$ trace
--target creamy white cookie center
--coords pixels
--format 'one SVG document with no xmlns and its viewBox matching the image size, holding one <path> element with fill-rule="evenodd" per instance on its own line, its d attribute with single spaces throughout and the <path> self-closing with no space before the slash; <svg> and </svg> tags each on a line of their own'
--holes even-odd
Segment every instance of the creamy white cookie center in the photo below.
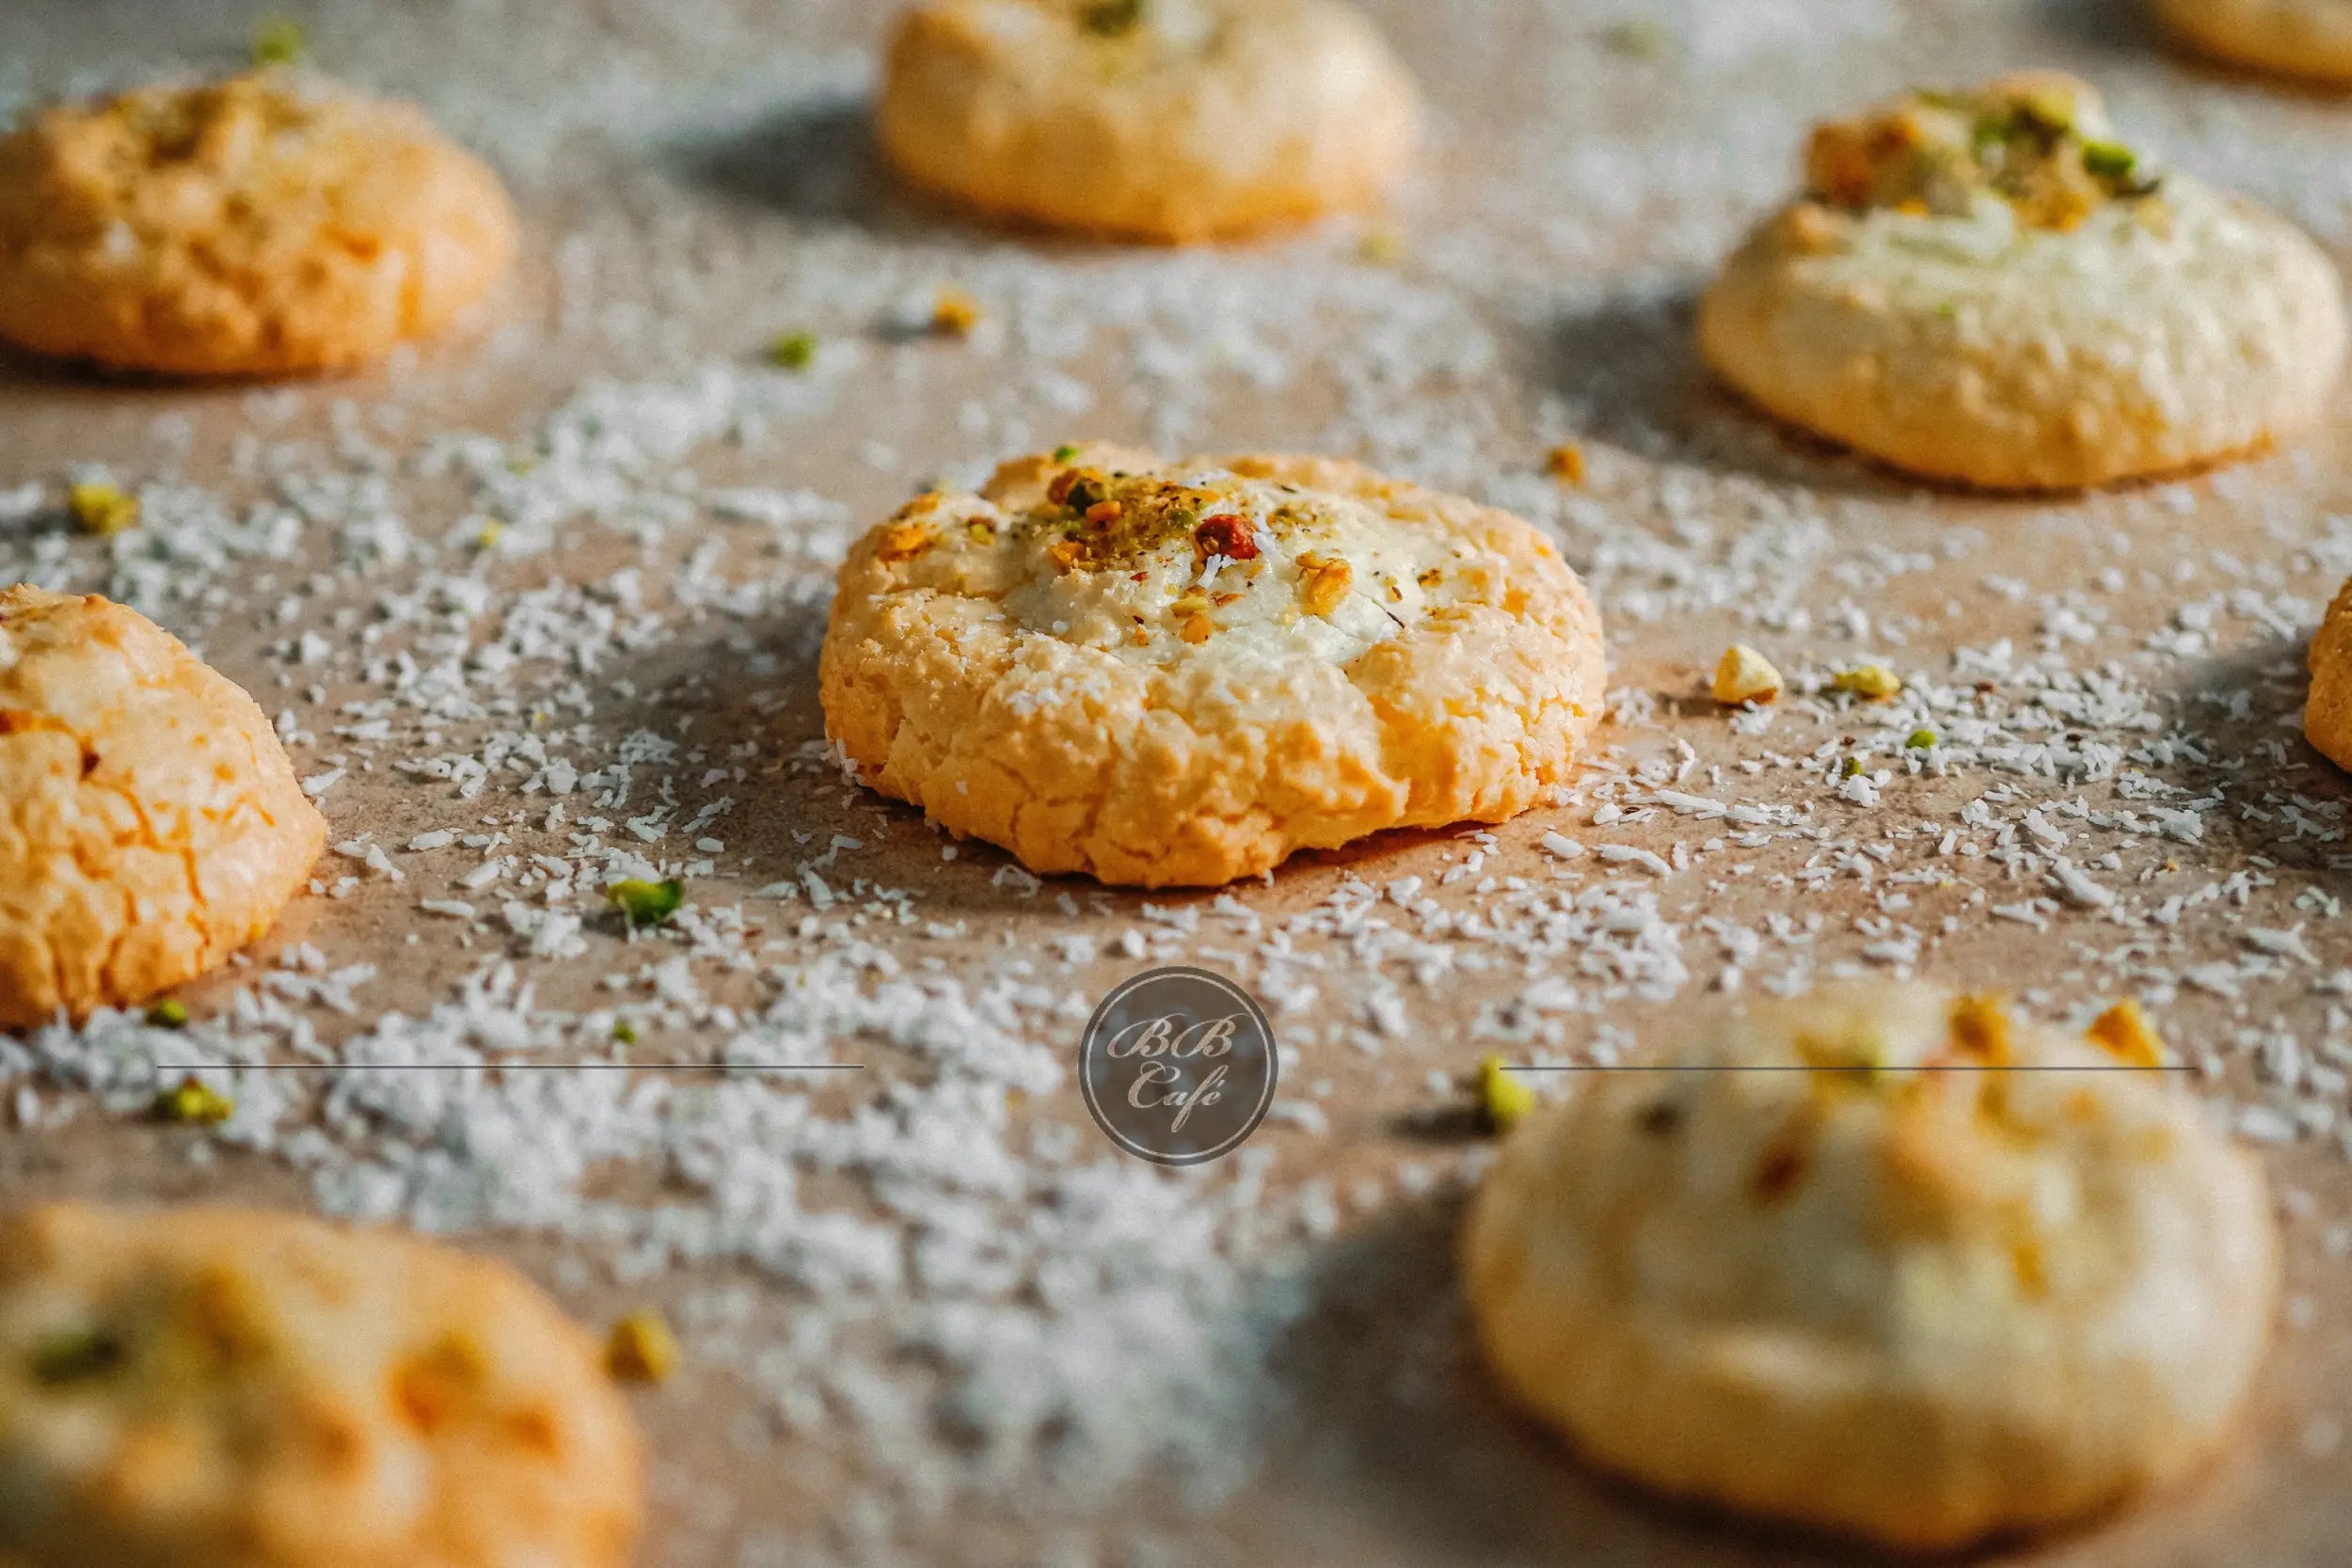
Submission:
<svg viewBox="0 0 2352 1568">
<path fill-rule="evenodd" d="M 1470 547 L 1352 499 L 1212 470 L 1144 477 L 1073 467 L 1057 479 L 1043 504 L 1008 515 L 976 499 L 944 504 L 933 517 L 912 517 L 899 524 L 912 583 L 993 601 L 1022 632 L 1102 650 L 1128 662 L 1311 660 L 1322 665 L 1345 664 L 1381 642 L 1420 628 L 1486 573 Z"/>
</svg>

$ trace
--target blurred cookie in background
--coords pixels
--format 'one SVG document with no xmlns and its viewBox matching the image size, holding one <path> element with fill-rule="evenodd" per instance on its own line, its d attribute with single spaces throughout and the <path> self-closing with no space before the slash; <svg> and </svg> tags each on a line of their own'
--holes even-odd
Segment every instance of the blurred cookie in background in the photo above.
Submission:
<svg viewBox="0 0 2352 1568">
<path fill-rule="evenodd" d="M 2352 85 L 2352 0 L 2153 0 L 2159 17 L 2184 45 L 2220 63 L 2295 77 L 2317 84 Z"/>
<path fill-rule="evenodd" d="M 1074 230 L 1164 243 L 1203 241 L 1372 204 L 1395 182 L 1411 158 L 1421 113 L 1411 76 L 1365 17 L 1343 0 L 920 0 L 901 16 L 888 47 L 878 113 L 881 142 L 891 162 L 911 183 L 995 215 Z"/>
<path fill-rule="evenodd" d="M 1704 297 L 1698 325 L 1704 356 L 1723 379 L 1772 414 L 1898 467 L 1937 479 L 1995 489 L 2066 489 L 2193 468 L 2297 435 L 2319 420 L 2339 379 L 2347 339 L 2340 277 L 2319 246 L 2278 215 L 2156 163 L 2118 137 L 2090 86 L 2061 73 L 2004 76 L 1965 91 L 1912 91 L 1816 129 L 1805 153 L 1803 195 L 1750 234 Z"/>
<path fill-rule="evenodd" d="M 507 272 L 516 246 L 516 223 L 503 187 L 485 165 L 441 135 L 416 106 L 367 97 L 311 74 L 270 69 L 199 85 L 156 85 L 108 98 L 40 109 L 0 142 L 0 340 L 34 354 L 171 376 L 278 376 L 354 367 L 446 327 Z"/>
<path fill-rule="evenodd" d="M 1669 1069 L 1593 1074 L 1565 1104 L 1522 1121 L 1475 1199 L 1464 1249 L 1472 1321 L 1490 1366 L 1518 1401 L 1601 1466 L 1673 1495 L 1906 1549 L 1947 1549 L 2082 1519 L 2193 1470 L 2221 1444 L 2246 1401 L 2270 1336 L 2281 1248 L 2262 1169 L 2213 1130 L 2202 1107 L 2158 1071 L 2163 1049 L 2134 1006 L 2119 1006 L 2080 1039 L 2010 1016 L 1997 1001 L 1891 983 L 1826 990 L 1724 1017 L 1648 1063 Z"/>
<path fill-rule="evenodd" d="M 0 1560 L 33 1568 L 620 1568 L 641 1528 L 640 1438 L 593 1338 L 508 1266 L 385 1230 L 350 1229 L 287 1213 L 219 1209 L 125 1210 L 61 1203 L 0 1216 Z"/>
</svg>

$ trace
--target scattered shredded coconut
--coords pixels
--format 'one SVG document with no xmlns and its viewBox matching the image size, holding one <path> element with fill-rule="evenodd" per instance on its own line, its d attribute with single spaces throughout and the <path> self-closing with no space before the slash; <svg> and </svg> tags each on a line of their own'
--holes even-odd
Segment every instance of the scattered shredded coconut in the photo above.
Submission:
<svg viewBox="0 0 2352 1568">
<path fill-rule="evenodd" d="M 965 1505 L 1005 1504 L 1065 1544 L 1038 1561 L 1193 1561 L 1231 1553 L 1155 1546 L 1113 1498 L 1204 1507 L 1247 1489 L 1303 1425 L 1334 1443 L 1340 1386 L 1389 1426 L 1418 1424 L 1463 1367 L 1448 1277 L 1453 1203 L 1487 1157 L 1432 1120 L 1482 1053 L 1561 1067 L 1628 1061 L 1714 993 L 1787 994 L 1866 970 L 1987 984 L 2052 1017 L 2137 995 L 2241 1136 L 2289 1151 L 2318 1195 L 2289 1226 L 2319 1325 L 2341 1331 L 2352 1250 L 2352 979 L 2343 905 L 2352 795 L 2298 737 L 2301 644 L 2352 556 L 2329 445 L 2194 480 L 2052 503 L 1923 496 L 1695 389 L 1688 290 L 1788 179 L 1813 93 L 1765 89 L 1795 45 L 1824 82 L 1972 75 L 2051 50 L 2042 10 L 1661 0 L 1678 49 L 1638 60 L 1563 36 L 1515 120 L 1441 112 L 1449 178 L 1412 197 L 1409 259 L 1375 264 L 1348 223 L 1257 246 L 1168 252 L 1037 245 L 896 205 L 866 153 L 865 35 L 813 45 L 754 8 L 685 0 L 658 51 L 540 0 L 342 9 L 322 36 L 494 157 L 537 216 L 547 292 L 478 343 L 419 352 L 367 381 L 136 395 L 75 391 L 75 419 L 0 425 L 0 572 L 51 588 L 105 592 L 156 616 L 255 693 L 336 830 L 286 937 L 190 996 L 185 1030 L 111 1014 L 0 1040 L 0 1104 L 17 1143 L 92 1136 L 189 1076 L 235 1103 L 228 1122 L 186 1135 L 226 1192 L 269 1162 L 334 1212 L 563 1245 L 556 1283 L 582 1303 L 660 1293 L 693 1364 L 727 1369 L 726 1422 L 649 1402 L 660 1430 L 726 1444 L 765 1483 L 723 1498 L 657 1444 L 657 1490 L 746 1568 L 902 1562 Z M 1164 448 L 1329 450 L 1518 512 L 1552 536 L 1604 608 L 1618 684 L 1590 768 L 1520 820 L 1374 842 L 1223 891 L 1140 895 L 1035 875 L 868 793 L 821 731 L 814 668 L 835 568 L 855 531 L 928 479 L 974 483 L 1001 457 L 1103 432 Z M 1272 1015 L 1284 1057 L 1279 1100 L 1248 1147 L 1207 1169 L 1166 1172 L 1118 1156 L 1083 1114 L 1067 1069 L 1088 1013 L 1118 978 L 1156 963 L 1197 964 L 1241 979 Z M 2324 115 L 2118 53 L 2102 80 L 2167 153 L 2352 244 L 2352 169 Z M 103 540 L 57 525 L 65 484 L 88 476 L 135 488 L 140 526 Z M 1720 707 L 1703 662 L 1734 643 L 1771 649 L 1779 699 Z M 1526 16 L 1503 6 L 1455 8 L 1448 48 L 1508 67 Z M 611 882 L 684 882 L 675 918 L 632 932 L 605 905 Z M 981 307 L 969 339 L 898 332 L 952 285 Z M 0 50 L 0 101 L 61 86 Z M 2348 1411 L 2307 1414 L 2304 1450 L 2336 1454 Z M 1902 673 L 1874 702 L 1836 684 L 1873 661 Z M 787 328 L 823 345 L 799 369 L 762 352 Z M 1573 442 L 1584 480 L 1559 483 L 1544 454 Z M 120 73 L 95 53 L 62 86 Z M 528 38 L 531 69 L 484 71 Z"/>
</svg>

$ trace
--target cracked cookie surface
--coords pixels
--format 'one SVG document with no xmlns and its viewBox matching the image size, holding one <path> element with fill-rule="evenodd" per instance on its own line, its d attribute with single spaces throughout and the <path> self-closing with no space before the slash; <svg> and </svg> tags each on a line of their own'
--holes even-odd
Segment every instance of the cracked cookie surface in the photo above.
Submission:
<svg viewBox="0 0 2352 1568">
<path fill-rule="evenodd" d="M 1419 99 L 1409 74 L 1363 15 L 1340 0 L 925 0 L 904 14 L 890 43 L 877 114 L 881 144 L 900 173 L 915 184 L 991 213 L 1069 229 L 1165 242 L 1202 240 L 1371 203 L 1401 175 L 1418 137 Z"/>
<path fill-rule="evenodd" d="M 22 586 L 0 591 L 0 1027 L 32 1027 L 62 1010 L 77 1019 L 101 1006 L 129 1006 L 202 973 L 266 932 L 306 878 L 325 840 L 326 822 L 301 791 L 283 748 L 254 701 L 144 616 L 98 596 L 67 596 Z"/>
<path fill-rule="evenodd" d="M 2066 489 L 2193 467 L 2292 436 L 2318 420 L 2341 372 L 2347 334 L 2337 271 L 2315 244 L 2279 216 L 2153 163 L 2115 136 L 2091 88 L 2070 76 L 2029 72 L 1961 92 L 1913 92 L 1817 129 L 1806 152 L 1804 196 L 1752 233 L 1702 300 L 1701 348 L 1715 372 L 1769 412 L 1897 467 L 1946 481 L 1999 489 Z"/>
<path fill-rule="evenodd" d="M 440 135 L 414 106 L 367 98 L 315 78 L 265 71 L 194 87 L 161 86 L 40 111 L 0 143 L 0 338 L 38 354 L 137 371 L 189 376 L 288 374 L 353 366 L 444 327 L 506 272 L 516 246 L 515 220 L 504 190 L 487 166 Z"/>
<path fill-rule="evenodd" d="M 1908 1548 L 1941 1549 L 2079 1518 L 2185 1473 L 2215 1449 L 2245 1401 L 2270 1332 L 2280 1247 L 2261 1168 L 2209 1128 L 2197 1102 L 2154 1073 L 2162 1049 L 2135 1008 L 2119 1006 L 2080 1040 L 2010 1018 L 1998 1003 L 1910 985 L 1825 990 L 1722 1020 L 1661 1061 L 1690 1071 L 1601 1074 L 1514 1133 L 1476 1198 L 1464 1249 L 1472 1318 L 1488 1362 L 1514 1395 L 1602 1466 L 1674 1494 Z"/>
<path fill-rule="evenodd" d="M 867 533 L 845 560 L 819 669 L 828 732 L 874 787 L 915 804 L 949 830 L 1001 845 L 1037 872 L 1079 872 L 1128 886 L 1213 885 L 1271 868 L 1297 848 L 1333 847 L 1386 828 L 1508 818 L 1571 772 L 1605 701 L 1598 612 L 1549 541 L 1519 518 L 1335 461 L 1281 456 L 1160 462 L 1150 454 L 1094 446 L 1006 463 L 980 494 L 928 493 Z"/>
<path fill-rule="evenodd" d="M 28 1568 L 514 1568 L 519 1564 L 618 1568 L 637 1535 L 641 1507 L 640 1448 L 631 1418 L 604 1371 L 598 1343 L 506 1265 L 385 1231 L 348 1229 L 291 1214 L 204 1208 L 141 1211 L 60 1203 L 0 1217 L 0 1558 Z"/>
</svg>

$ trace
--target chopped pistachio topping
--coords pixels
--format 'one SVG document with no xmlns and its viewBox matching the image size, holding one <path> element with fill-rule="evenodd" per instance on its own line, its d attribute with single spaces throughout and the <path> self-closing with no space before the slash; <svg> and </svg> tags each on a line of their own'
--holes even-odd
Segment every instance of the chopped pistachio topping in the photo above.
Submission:
<svg viewBox="0 0 2352 1568">
<path fill-rule="evenodd" d="M 269 17 L 257 24 L 251 40 L 249 55 L 256 66 L 289 66 L 302 59 L 307 52 L 307 40 L 303 29 L 298 23 L 287 17 Z"/>
<path fill-rule="evenodd" d="M 1972 90 L 1913 92 L 1816 128 L 1805 154 L 1806 190 L 1816 200 L 1850 210 L 1890 208 L 1918 214 L 1964 215 L 1985 198 L 2005 202 L 2026 228 L 2070 230 L 2106 201 L 2152 197 L 2160 182 L 2146 175 L 2140 154 L 2111 136 L 2095 91 L 2075 78 L 2056 72 L 2025 72 L 1996 79 Z"/>
<path fill-rule="evenodd" d="M 1206 517 L 1195 530 L 1196 554 L 1204 561 L 1213 556 L 1235 562 L 1257 560 L 1261 554 L 1254 531 L 1248 519 L 1237 514 L 1222 513 Z"/>
<path fill-rule="evenodd" d="M 1857 756 L 1849 756 L 1844 760 L 1841 769 L 1842 777 L 1858 777 L 1863 775 L 1866 769 L 1861 758 Z"/>
<path fill-rule="evenodd" d="M 1052 454 L 1052 461 L 1060 464 L 1068 464 L 1078 455 L 1080 449 L 1076 445 L 1065 444 L 1056 448 Z"/>
<path fill-rule="evenodd" d="M 981 314 L 977 301 L 969 293 L 958 289 L 944 289 L 936 295 L 930 325 L 933 332 L 944 336 L 966 337 L 977 327 Z"/>
<path fill-rule="evenodd" d="M 122 1366 L 127 1359 L 127 1351 L 121 1340 L 107 1331 L 92 1328 L 61 1330 L 41 1337 L 33 1349 L 30 1365 L 32 1375 L 40 1383 L 54 1386 L 84 1382 L 106 1375 Z"/>
<path fill-rule="evenodd" d="M 1148 0 L 1086 0 L 1079 11 L 1080 24 L 1089 31 L 1105 37 L 1122 36 L 1139 27 L 1145 20 Z"/>
<path fill-rule="evenodd" d="M 111 483 L 76 483 L 68 489 L 68 508 L 76 524 L 83 531 L 101 536 L 112 536 L 135 525 L 140 512 L 137 499 Z"/>
<path fill-rule="evenodd" d="M 1346 561 L 1317 551 L 1306 551 L 1295 557 L 1300 578 L 1300 604 L 1308 614 L 1328 617 L 1345 601 L 1353 583 L 1353 569 Z"/>
<path fill-rule="evenodd" d="M 1504 1132 L 1536 1107 L 1535 1094 L 1520 1076 L 1511 1071 L 1500 1055 L 1488 1054 L 1478 1065 L 1476 1086 L 1478 1118 L 1482 1127 L 1491 1132 Z"/>
<path fill-rule="evenodd" d="M 150 1027 L 176 1030 L 184 1028 L 189 1021 L 189 1014 L 184 1005 L 176 999 L 166 999 L 155 1004 L 146 1012 L 145 1021 Z"/>
<path fill-rule="evenodd" d="M 159 1120 L 189 1125 L 214 1125 L 228 1121 L 235 1115 L 236 1105 L 232 1100 L 190 1076 L 174 1088 L 161 1093 L 155 1101 L 154 1112 Z"/>
<path fill-rule="evenodd" d="M 2082 149 L 2083 163 L 2088 172 L 2097 179 L 2109 182 L 2125 182 L 2130 180 L 2137 165 L 2137 155 L 2129 148 L 2114 142 L 2097 141 L 2085 143 Z"/>
<path fill-rule="evenodd" d="M 925 521 L 901 521 L 890 524 L 880 536 L 877 548 L 878 559 L 887 564 L 914 559 L 934 546 L 939 541 L 938 530 Z"/>
<path fill-rule="evenodd" d="M 679 1359 L 680 1350 L 673 1331 L 660 1312 L 649 1309 L 629 1314 L 614 1324 L 608 1342 L 607 1364 L 611 1376 L 624 1382 L 659 1383 L 667 1378 Z"/>
<path fill-rule="evenodd" d="M 2115 1004 L 2091 1023 L 2087 1032 L 2088 1037 L 2125 1065 L 2152 1068 L 2162 1066 L 2168 1057 L 2164 1042 L 2137 1002 L 2127 998 Z"/>
<path fill-rule="evenodd" d="M 614 1042 L 625 1046 L 637 1044 L 639 1037 L 638 1033 L 634 1026 L 626 1020 L 616 1021 L 612 1029 L 612 1037 Z"/>
<path fill-rule="evenodd" d="M 1828 1034 L 1801 1031 L 1793 1042 L 1797 1053 L 1806 1065 L 1829 1072 L 1837 1072 L 1874 1087 L 1882 1084 L 1888 1064 L 1886 1041 L 1867 1026 Z"/>
<path fill-rule="evenodd" d="M 1895 673 L 1882 665 L 1868 664 L 1840 672 L 1834 676 L 1832 684 L 1836 689 L 1856 695 L 1870 701 L 1887 700 L 1902 690 L 1902 682 Z"/>
<path fill-rule="evenodd" d="M 1991 1065 L 2005 1065 L 2011 1059 L 2010 1022 L 2003 1001 L 1998 995 L 1971 993 L 1954 999 L 1949 1021 L 1954 1048 L 1972 1059 Z"/>
<path fill-rule="evenodd" d="M 1632 19 L 1613 24 L 1602 31 L 1601 40 L 1605 47 L 1614 53 L 1637 59 L 1653 60 L 1663 58 L 1673 52 L 1677 41 L 1677 34 L 1664 24 L 1646 19 Z"/>
<path fill-rule="evenodd" d="M 683 882 L 675 879 L 654 881 L 639 879 L 628 879 L 610 884 L 606 890 L 608 902 L 621 912 L 627 925 L 632 928 L 659 926 L 671 918 L 682 905 Z"/>
<path fill-rule="evenodd" d="M 782 368 L 796 371 L 805 369 L 814 361 L 818 342 L 814 334 L 804 331 L 792 331 L 781 335 L 771 342 L 769 356 L 772 363 Z"/>
<path fill-rule="evenodd" d="M 1188 541 L 1198 561 L 1218 556 L 1243 563 L 1258 558 L 1257 523 L 1236 513 L 1214 490 L 1152 476 L 1107 472 L 1092 466 L 1066 467 L 1049 483 L 1044 505 L 1028 514 L 1026 526 L 1058 535 L 1047 551 L 1062 572 L 1128 568 L 1136 559 L 1174 537 Z"/>
<path fill-rule="evenodd" d="M 1762 653 L 1745 644 L 1734 644 L 1726 650 L 1718 664 L 1711 688 L 1714 700 L 1726 705 L 1774 702 L 1785 688 L 1782 674 Z"/>
<path fill-rule="evenodd" d="M 1940 742 L 1937 732 L 1931 728 L 1921 727 L 1914 730 L 1905 741 L 1906 748 L 1913 750 L 1931 750 Z"/>
</svg>

